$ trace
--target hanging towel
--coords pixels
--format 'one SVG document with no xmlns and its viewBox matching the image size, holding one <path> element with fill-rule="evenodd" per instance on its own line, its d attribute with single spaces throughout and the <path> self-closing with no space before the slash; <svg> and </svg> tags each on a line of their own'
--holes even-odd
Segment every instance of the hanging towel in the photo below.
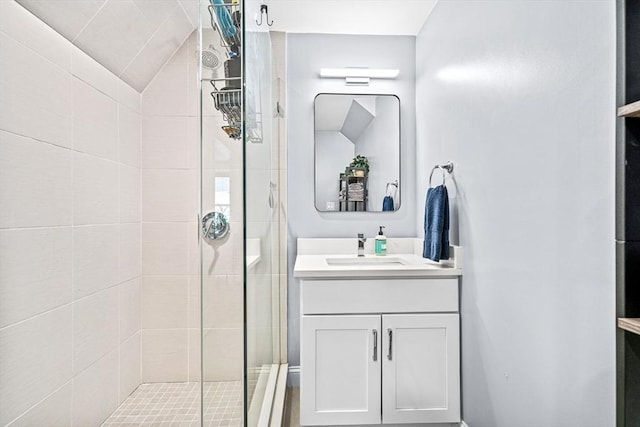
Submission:
<svg viewBox="0 0 640 427">
<path fill-rule="evenodd" d="M 388 195 L 386 196 L 385 196 L 383 200 L 382 211 L 394 211 L 394 201 L 392 197 Z"/>
<path fill-rule="evenodd" d="M 223 0 L 210 0 L 214 6 L 216 17 L 224 36 L 228 38 L 235 36 L 236 32 L 236 28 L 234 24 L 228 9 Z"/>
<path fill-rule="evenodd" d="M 443 185 L 428 189 L 425 202 L 424 227 L 425 234 L 423 248 L 423 257 L 436 261 L 443 259 L 449 259 L 449 239 L 448 235 L 449 229 L 449 209 L 447 188 Z"/>
</svg>

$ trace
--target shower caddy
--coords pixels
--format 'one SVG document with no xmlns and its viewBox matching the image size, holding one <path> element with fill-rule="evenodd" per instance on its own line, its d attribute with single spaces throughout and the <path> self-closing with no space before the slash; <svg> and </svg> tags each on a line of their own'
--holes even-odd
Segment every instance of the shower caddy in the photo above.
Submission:
<svg viewBox="0 0 640 427">
<path fill-rule="evenodd" d="M 221 112 L 227 125 L 221 127 L 230 138 L 238 140 L 242 138 L 242 95 L 241 58 L 240 54 L 241 44 L 241 19 L 240 4 L 235 0 L 231 2 L 212 2 L 208 5 L 211 27 L 219 34 L 221 46 L 225 49 L 227 58 L 225 62 L 225 78 L 214 78 L 208 79 L 213 89 L 211 95 L 216 109 Z M 226 20 L 222 26 L 221 20 Z"/>
<path fill-rule="evenodd" d="M 223 114 L 223 118 L 228 124 L 221 127 L 231 139 L 241 140 L 243 129 L 248 141 L 255 143 L 261 143 L 263 139 L 259 88 L 254 94 L 249 84 L 246 88 L 248 92 L 244 94 L 244 112 L 243 108 L 243 97 L 242 58 L 241 54 L 242 38 L 242 26 L 241 5 L 239 0 L 210 0 L 208 7 L 210 17 L 211 27 L 219 34 L 221 47 L 225 48 L 227 59 L 224 64 L 225 77 L 208 79 L 213 89 L 211 93 L 215 108 Z M 268 11 L 264 4 L 261 8 L 261 14 Z M 243 112 L 245 120 L 243 128 Z M 267 13 L 267 25 L 270 25 L 268 19 Z M 257 26 L 262 25 L 256 21 Z"/>
</svg>

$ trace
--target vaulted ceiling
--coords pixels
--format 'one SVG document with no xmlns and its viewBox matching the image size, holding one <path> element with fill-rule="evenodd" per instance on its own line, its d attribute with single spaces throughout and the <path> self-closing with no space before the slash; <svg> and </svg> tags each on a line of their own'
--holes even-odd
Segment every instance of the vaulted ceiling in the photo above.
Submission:
<svg viewBox="0 0 640 427">
<path fill-rule="evenodd" d="M 197 26 L 198 12 L 198 0 L 16 0 L 21 4 L 86 53 L 140 92 L 144 89 L 164 64 L 182 44 Z"/>
</svg>

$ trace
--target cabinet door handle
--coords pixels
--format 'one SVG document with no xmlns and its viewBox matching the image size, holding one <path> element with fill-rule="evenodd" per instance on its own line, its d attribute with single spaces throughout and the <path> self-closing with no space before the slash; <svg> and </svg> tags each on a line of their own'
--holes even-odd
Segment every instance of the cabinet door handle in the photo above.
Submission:
<svg viewBox="0 0 640 427">
<path fill-rule="evenodd" d="M 374 340 L 373 349 L 373 360 L 374 362 L 377 361 L 377 344 L 378 340 L 377 336 L 378 334 L 376 329 L 373 329 L 373 342 Z"/>
<path fill-rule="evenodd" d="M 392 349 L 393 333 L 392 329 L 388 329 L 387 332 L 388 332 L 389 344 L 388 350 L 388 354 L 387 356 L 388 360 L 392 360 Z"/>
</svg>

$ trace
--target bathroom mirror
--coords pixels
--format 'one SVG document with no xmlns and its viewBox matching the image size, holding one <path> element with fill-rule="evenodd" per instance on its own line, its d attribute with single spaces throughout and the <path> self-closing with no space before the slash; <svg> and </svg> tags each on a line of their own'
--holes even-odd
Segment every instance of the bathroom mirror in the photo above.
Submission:
<svg viewBox="0 0 640 427">
<path fill-rule="evenodd" d="M 400 204 L 400 101 L 396 95 L 340 94 L 321 93 L 316 96 L 314 103 L 315 190 L 315 206 L 318 211 L 327 212 L 374 212 L 399 210 Z"/>
</svg>

